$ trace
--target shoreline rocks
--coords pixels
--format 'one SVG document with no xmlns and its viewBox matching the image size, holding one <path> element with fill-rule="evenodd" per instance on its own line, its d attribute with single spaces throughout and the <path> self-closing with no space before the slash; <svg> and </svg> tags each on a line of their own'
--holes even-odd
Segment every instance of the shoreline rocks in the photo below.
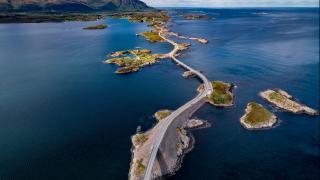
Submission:
<svg viewBox="0 0 320 180">
<path fill-rule="evenodd" d="M 269 89 L 259 93 L 261 97 L 271 103 L 277 107 L 286 111 L 291 112 L 296 114 L 300 114 L 304 113 L 310 115 L 319 115 L 319 113 L 318 111 L 307 106 L 298 102 L 294 99 L 292 95 L 288 94 L 286 91 L 278 89 Z"/>
<path fill-rule="evenodd" d="M 196 75 L 191 71 L 186 71 L 181 75 L 185 78 L 193 77 Z"/>
<path fill-rule="evenodd" d="M 187 121 L 185 125 L 185 128 L 188 129 L 192 129 L 205 128 L 210 126 L 210 123 L 206 121 L 198 119 L 191 119 Z"/>
</svg>

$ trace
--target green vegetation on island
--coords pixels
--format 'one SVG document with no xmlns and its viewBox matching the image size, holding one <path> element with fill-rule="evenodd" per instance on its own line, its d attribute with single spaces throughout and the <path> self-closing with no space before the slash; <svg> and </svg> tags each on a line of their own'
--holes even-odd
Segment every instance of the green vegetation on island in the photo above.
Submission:
<svg viewBox="0 0 320 180">
<path fill-rule="evenodd" d="M 142 145 L 142 144 L 148 140 L 148 135 L 144 134 L 137 134 L 135 135 L 134 135 L 132 139 L 134 146 Z"/>
<path fill-rule="evenodd" d="M 168 110 L 164 109 L 166 110 L 160 110 L 155 113 L 155 118 L 159 121 L 163 120 L 164 119 L 169 116 L 172 112 L 173 111 Z"/>
<path fill-rule="evenodd" d="M 208 98 L 208 102 L 216 106 L 220 106 L 223 107 L 228 106 L 232 106 L 233 104 L 233 95 L 231 92 L 232 88 L 232 84 L 223 82 L 224 81 L 212 81 L 213 92 L 211 94 Z M 204 87 L 203 84 L 199 86 L 198 91 L 202 92 Z"/>
<path fill-rule="evenodd" d="M 247 106 L 245 115 L 241 117 L 240 121 L 242 125 L 246 127 L 248 129 L 253 129 L 268 128 L 274 126 L 274 125 L 277 121 L 277 117 L 276 116 L 261 105 L 259 104 L 254 102 L 250 102 Z"/>
<path fill-rule="evenodd" d="M 290 112 L 299 114 L 300 113 L 305 113 L 311 115 L 317 115 L 320 113 L 319 112 L 307 106 L 302 104 L 295 101 L 293 97 L 286 92 L 282 90 L 278 89 L 268 89 L 268 90 L 261 92 L 260 95 L 269 102 L 275 105 L 280 108 Z"/>
<path fill-rule="evenodd" d="M 150 42 L 154 43 L 155 42 L 164 42 L 164 39 L 163 38 L 159 36 L 158 32 L 150 31 L 146 31 L 138 34 L 144 37 Z"/>
<path fill-rule="evenodd" d="M 134 162 L 133 167 L 134 168 L 133 172 L 135 176 L 140 176 L 144 174 L 146 167 L 143 163 L 143 159 L 138 159 Z"/>
<path fill-rule="evenodd" d="M 104 29 L 108 27 L 106 24 L 97 24 L 99 25 L 94 25 L 85 27 L 82 29 L 87 30 L 97 30 Z"/>
<path fill-rule="evenodd" d="M 105 63 L 111 63 L 116 64 L 121 67 L 115 72 L 118 74 L 124 74 L 137 71 L 141 68 L 145 66 L 150 65 L 156 63 L 158 58 L 163 58 L 163 54 L 151 54 L 151 51 L 146 49 L 141 49 L 143 50 L 138 49 L 140 50 L 133 50 L 121 51 L 115 52 L 110 54 L 113 58 L 106 60 Z"/>
</svg>

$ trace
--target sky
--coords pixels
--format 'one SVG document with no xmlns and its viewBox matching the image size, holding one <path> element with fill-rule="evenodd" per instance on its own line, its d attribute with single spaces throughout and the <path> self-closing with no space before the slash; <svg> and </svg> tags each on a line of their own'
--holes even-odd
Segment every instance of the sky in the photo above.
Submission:
<svg viewBox="0 0 320 180">
<path fill-rule="evenodd" d="M 155 7 L 303 7 L 307 6 L 308 7 L 319 7 L 319 0 L 141 0 L 147 3 L 149 5 Z"/>
</svg>

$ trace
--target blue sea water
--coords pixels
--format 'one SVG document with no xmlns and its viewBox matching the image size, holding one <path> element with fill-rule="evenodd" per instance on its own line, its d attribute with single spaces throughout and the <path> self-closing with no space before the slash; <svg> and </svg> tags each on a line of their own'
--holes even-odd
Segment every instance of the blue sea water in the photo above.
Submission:
<svg viewBox="0 0 320 180">
<path fill-rule="evenodd" d="M 196 95 L 196 88 L 199 84 L 198 79 L 185 79 L 181 76 L 182 70 L 169 60 L 164 60 L 159 63 L 132 74 L 121 76 L 114 74 L 116 66 L 101 63 L 109 52 L 140 47 L 151 49 L 156 53 L 170 52 L 171 45 L 164 43 L 150 43 L 134 34 L 150 29 L 146 24 L 132 23 L 125 20 L 105 19 L 110 28 L 104 30 L 86 31 L 82 27 L 101 22 L 82 22 L 23 24 L 0 24 L 0 180 L 35 180 L 96 179 L 127 179 L 131 156 L 131 147 L 130 136 L 135 133 L 137 126 L 141 125 L 143 130 L 148 130 L 155 122 L 151 114 L 162 108 L 175 109 Z M 195 68 L 202 70 L 211 80 L 221 80 L 233 83 L 237 86 L 235 90 L 236 100 L 234 107 L 222 109 L 206 105 L 194 115 L 212 123 L 212 127 L 192 132 L 196 138 L 195 147 L 184 159 L 182 168 L 171 179 L 319 179 L 319 117 L 293 114 L 279 111 L 260 98 L 257 93 L 267 88 L 282 88 L 313 108 L 319 109 L 319 8 L 290 8 L 250 9 L 169 9 L 174 20 L 170 24 L 171 29 L 184 35 L 197 36 L 208 39 L 211 43 L 204 45 L 193 41 L 191 48 L 183 53 L 181 60 Z M 246 104 L 251 101 L 255 101 L 274 111 L 281 121 L 279 127 L 261 131 L 247 131 L 240 125 L 239 118 L 243 115 Z M 205 13 L 215 18 L 212 20 L 184 20 L 180 13 Z"/>
</svg>

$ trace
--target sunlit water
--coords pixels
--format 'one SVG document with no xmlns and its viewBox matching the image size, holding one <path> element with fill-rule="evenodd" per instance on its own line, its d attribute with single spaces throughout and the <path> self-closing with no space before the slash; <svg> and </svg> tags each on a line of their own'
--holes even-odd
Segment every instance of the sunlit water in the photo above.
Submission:
<svg viewBox="0 0 320 180">
<path fill-rule="evenodd" d="M 0 24 L 0 179 L 30 179 L 34 180 L 81 179 L 86 180 L 127 179 L 131 156 L 131 144 L 130 137 L 140 124 L 145 131 L 156 122 L 151 118 L 153 113 L 161 108 L 175 109 L 196 95 L 196 88 L 199 84 L 198 79 L 185 79 L 181 76 L 182 70 L 169 60 L 164 60 L 139 72 L 123 76 L 115 75 L 116 66 L 101 63 L 109 52 L 140 47 L 151 49 L 156 53 L 170 52 L 171 45 L 164 43 L 150 43 L 134 34 L 150 29 L 144 24 L 130 23 L 125 20 L 106 19 L 109 29 L 92 31 L 84 31 L 82 27 L 100 22 L 43 23 L 39 24 Z M 282 88 L 313 108 L 319 108 L 319 9 L 185 9 L 171 12 L 174 22 L 170 23 L 170 28 L 185 35 L 199 36 L 208 39 L 211 43 L 204 45 L 193 41 L 191 49 L 183 53 L 181 60 L 194 67 L 203 71 L 209 79 L 231 82 L 237 85 L 235 107 L 220 110 L 206 104 L 195 116 L 212 122 L 212 127 L 194 132 L 196 141 L 194 149 L 185 157 L 182 168 L 171 179 L 319 179 L 319 118 L 278 111 L 259 97 L 257 93 L 267 88 Z M 240 125 L 239 118 L 243 115 L 246 104 L 251 101 L 257 101 L 276 113 L 281 120 L 280 125 L 274 129 L 259 131 L 247 131 Z M 216 18 L 212 20 L 184 20 L 180 15 L 180 11 L 207 13 Z M 267 12 L 267 14 L 255 14 L 258 12 Z"/>
</svg>

